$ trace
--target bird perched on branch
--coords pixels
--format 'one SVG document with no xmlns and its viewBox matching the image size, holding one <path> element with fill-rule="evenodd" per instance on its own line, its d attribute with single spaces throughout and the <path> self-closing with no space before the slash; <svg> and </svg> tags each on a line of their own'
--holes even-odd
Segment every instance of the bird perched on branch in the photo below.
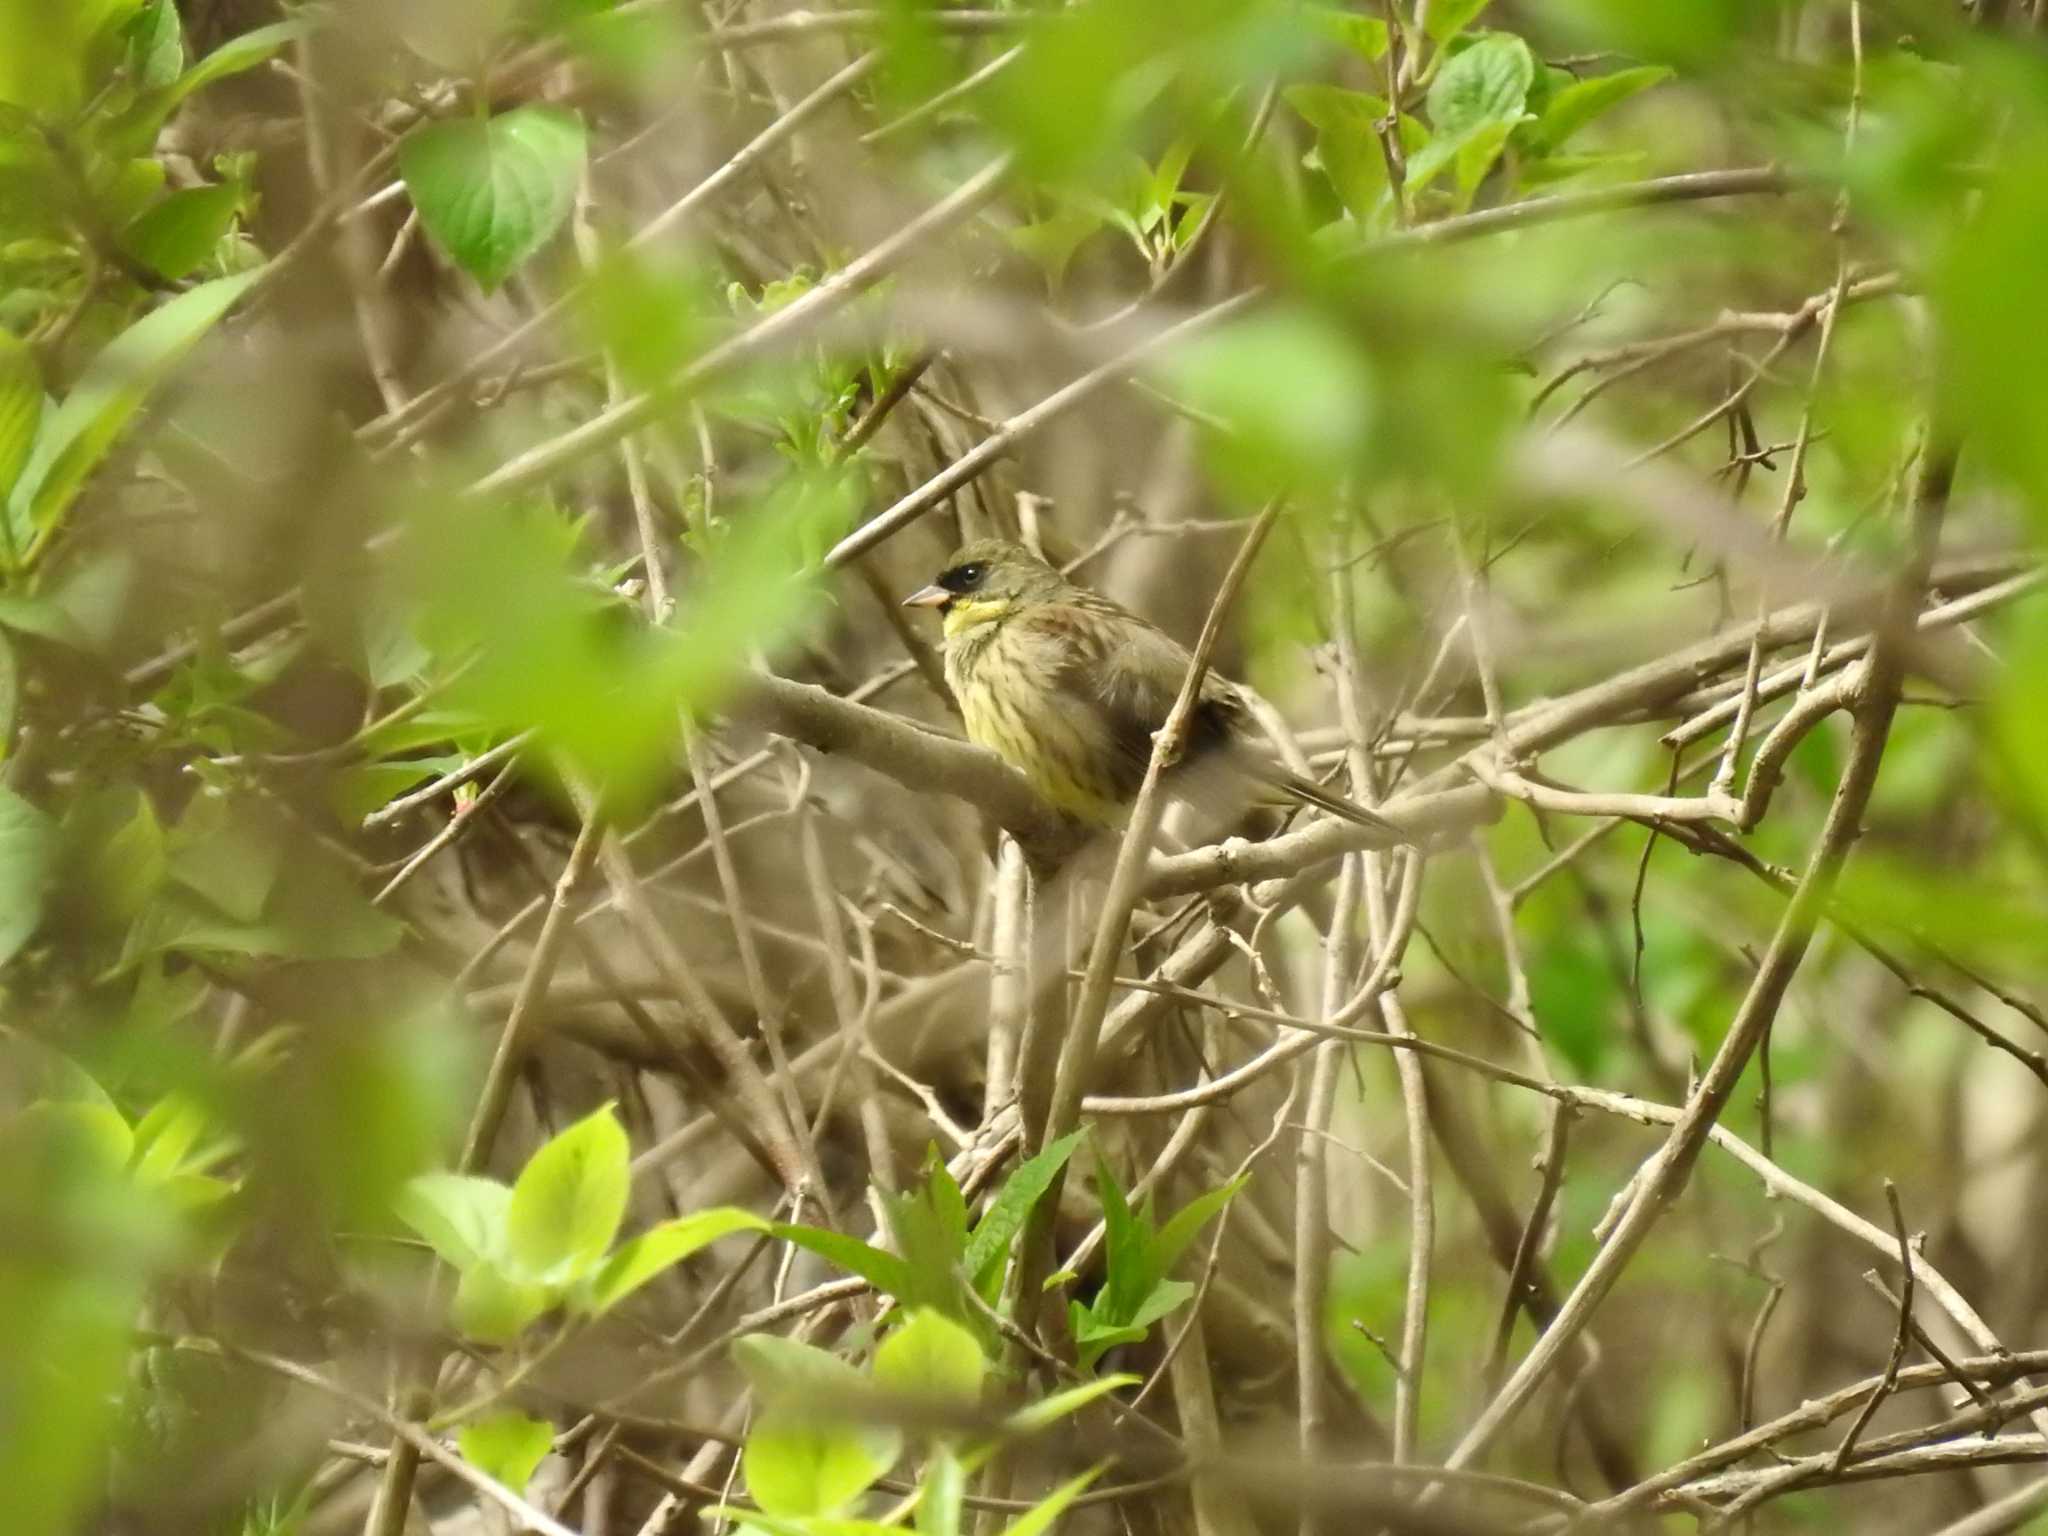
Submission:
<svg viewBox="0 0 2048 1536">
<path fill-rule="evenodd" d="M 972 741 L 997 753 L 1060 810 L 1096 826 L 1118 826 L 1143 782 L 1153 746 L 1192 665 L 1189 652 L 1161 630 L 1105 597 L 1078 586 L 1025 548 L 1001 540 L 982 540 L 960 548 L 933 582 L 904 600 L 904 606 L 933 608 L 943 617 L 944 671 Z M 1177 795 L 1231 818 L 1255 803 L 1301 803 L 1375 830 L 1395 831 L 1389 822 L 1283 767 L 1249 738 L 1243 695 L 1213 671 L 1205 677 L 1170 784 Z"/>
</svg>

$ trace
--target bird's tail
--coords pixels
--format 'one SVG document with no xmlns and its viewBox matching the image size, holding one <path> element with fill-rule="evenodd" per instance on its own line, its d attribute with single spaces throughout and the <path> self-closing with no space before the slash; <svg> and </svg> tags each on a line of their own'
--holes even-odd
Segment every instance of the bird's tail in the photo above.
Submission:
<svg viewBox="0 0 2048 1536">
<path fill-rule="evenodd" d="M 1316 782 L 1278 766 L 1254 760 L 1243 764 L 1250 776 L 1288 800 L 1315 808 L 1364 828 L 1406 837 L 1401 828 L 1386 819 L 1346 798 L 1331 792 Z"/>
</svg>

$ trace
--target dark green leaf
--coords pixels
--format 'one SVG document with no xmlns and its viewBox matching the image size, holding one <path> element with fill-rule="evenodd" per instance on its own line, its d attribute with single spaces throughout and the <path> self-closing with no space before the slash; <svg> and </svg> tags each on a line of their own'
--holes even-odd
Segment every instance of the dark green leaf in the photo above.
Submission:
<svg viewBox="0 0 2048 1536">
<path fill-rule="evenodd" d="M 1557 91 L 1546 104 L 1533 135 L 1533 146 L 1540 154 L 1551 154 L 1587 123 L 1633 96 L 1668 79 L 1673 72 L 1665 66 L 1644 66 L 1579 81 Z"/>
<path fill-rule="evenodd" d="M 246 800 L 234 800 L 206 791 L 193 799 L 171 837 L 170 877 L 202 895 L 229 917 L 252 924 L 262 916 L 283 864 L 288 842 L 288 832 L 259 805 Z"/>
<path fill-rule="evenodd" d="M 46 814 L 10 790 L 0 786 L 0 964 L 13 957 L 32 936 L 41 920 L 57 841 L 57 829 Z"/>
<path fill-rule="evenodd" d="M 148 0 L 141 10 L 131 19 L 127 31 L 129 49 L 128 70 L 137 84 L 146 89 L 159 89 L 173 84 L 184 69 L 185 57 L 182 27 L 175 0 Z"/>
<path fill-rule="evenodd" d="M 32 349 L 8 332 L 0 331 L 0 499 L 4 499 L 12 490 L 30 456 L 43 411 L 44 395 L 39 369 Z"/>
<path fill-rule="evenodd" d="M 902 1299 L 911 1292 L 913 1283 L 909 1267 L 902 1258 L 853 1237 L 826 1229 L 778 1222 L 769 1229 L 778 1237 L 815 1253 L 848 1272 L 867 1279 L 879 1292 Z"/>
<path fill-rule="evenodd" d="M 289 43 L 306 34 L 310 29 L 306 21 L 290 20 L 252 29 L 229 39 L 179 77 L 173 89 L 176 98 L 180 99 L 221 79 L 253 69 L 271 59 Z"/>
<path fill-rule="evenodd" d="M 210 259 L 232 226 L 243 201 L 240 188 L 225 184 L 178 190 L 137 216 L 120 235 L 123 250 L 169 280 L 184 278 Z"/>
<path fill-rule="evenodd" d="M 97 355 L 41 431 L 32 458 L 13 490 L 14 527 L 47 539 L 93 469 L 99 464 L 152 391 L 225 314 L 257 278 L 254 272 L 210 281 L 183 293 L 129 327 Z"/>
<path fill-rule="evenodd" d="M 1105 1225 L 1105 1265 L 1108 1279 L 1095 1303 L 1095 1311 L 1106 1326 L 1126 1323 L 1157 1277 L 1151 1259 L 1151 1233 L 1149 1224 L 1132 1211 L 1106 1160 L 1098 1158 L 1095 1186 Z"/>
<path fill-rule="evenodd" d="M 965 1248 L 962 1268 L 979 1288 L 991 1270 L 999 1270 L 1017 1233 L 1087 1132 L 1083 1130 L 1064 1136 L 1016 1167 L 990 1201 Z"/>
<path fill-rule="evenodd" d="M 1438 140 L 1457 141 L 1487 123 L 1517 121 L 1523 113 L 1528 92 L 1535 75 L 1535 60 L 1522 38 L 1495 32 L 1484 37 L 1442 64 L 1425 97 L 1433 131 Z"/>
<path fill-rule="evenodd" d="M 507 275 L 546 244 L 567 220 L 584 167 L 587 144 L 582 120 L 573 113 L 547 106 L 522 106 L 485 121 L 455 120 L 427 124 L 407 136 L 400 149 L 400 169 L 428 233 L 487 291 L 494 290 Z"/>
</svg>

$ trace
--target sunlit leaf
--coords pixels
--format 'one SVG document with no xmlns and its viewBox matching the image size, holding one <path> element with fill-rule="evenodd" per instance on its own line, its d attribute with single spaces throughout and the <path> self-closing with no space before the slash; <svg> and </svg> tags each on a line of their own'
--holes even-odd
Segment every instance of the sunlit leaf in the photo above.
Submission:
<svg viewBox="0 0 2048 1536">
<path fill-rule="evenodd" d="M 510 1344 L 554 1303 L 546 1287 L 510 1277 L 496 1261 L 484 1259 L 462 1270 L 450 1312 L 457 1328 L 468 1337 L 486 1344 Z"/>
<path fill-rule="evenodd" d="M 777 1223 L 771 1229 L 777 1237 L 816 1253 L 839 1267 L 868 1280 L 879 1292 L 901 1298 L 909 1292 L 912 1282 L 910 1267 L 901 1257 L 847 1234 L 797 1224 Z"/>
<path fill-rule="evenodd" d="M 1316 317 L 1300 309 L 1281 309 L 1247 318 L 1196 336 L 1158 365 L 1157 374 L 1168 392 L 1216 424 L 1206 441 L 1221 470 L 1249 495 L 1267 494 L 1291 481 L 1339 479 L 1353 464 L 1372 431 L 1376 387 L 1368 364 L 1345 337 Z"/>
<path fill-rule="evenodd" d="M 891 1427 L 827 1423 L 795 1405 L 768 1409 L 758 1417 L 742 1451 L 742 1466 L 751 1495 L 769 1514 L 796 1517 L 837 1513 L 845 1509 L 887 1471 L 900 1453 L 901 1435 Z"/>
<path fill-rule="evenodd" d="M 974 1335 L 936 1310 L 919 1308 L 877 1348 L 873 1375 L 878 1385 L 900 1394 L 970 1402 L 979 1395 L 988 1364 Z"/>
<path fill-rule="evenodd" d="M 1428 8 L 1425 26 L 1428 36 L 1441 47 L 1462 32 L 1487 8 L 1491 0 L 1435 0 Z"/>
<path fill-rule="evenodd" d="M 46 115 L 54 122 L 77 110 L 98 82 L 88 77 L 89 45 L 123 24 L 140 8 L 142 0 L 69 0 L 53 6 L 45 0 L 0 0 L 0 99 Z"/>
<path fill-rule="evenodd" d="M 1139 1384 L 1144 1378 L 1133 1374 L 1120 1373 L 1106 1376 L 1057 1392 L 1013 1412 L 1004 1421 L 1006 1429 L 1015 1434 L 1028 1434 L 1043 1429 L 1108 1394 L 1127 1386 Z"/>
<path fill-rule="evenodd" d="M 625 1133 L 610 1105 L 606 1105 L 549 1140 L 530 1158 L 514 1184 L 507 1213 L 505 1254 L 515 1272 L 538 1281 L 560 1284 L 592 1271 L 608 1250 L 623 1218 L 628 1190 L 629 1149 Z"/>
<path fill-rule="evenodd" d="M 505 1252 L 511 1188 L 496 1180 L 479 1176 L 431 1172 L 411 1179 L 400 1191 L 395 1202 L 398 1217 L 426 1240 L 442 1259 L 461 1271 L 471 1268 L 490 1256 Z"/>
<path fill-rule="evenodd" d="M 699 1211 L 667 1221 L 623 1243 L 609 1256 L 580 1299 L 580 1304 L 591 1312 L 603 1312 L 664 1271 L 721 1236 L 740 1231 L 768 1232 L 770 1224 L 742 1208 L 721 1207 Z"/>
<path fill-rule="evenodd" d="M 464 1459 L 515 1492 L 523 1492 L 534 1472 L 552 1448 L 553 1430 L 549 1423 L 510 1411 L 487 1416 L 461 1427 L 456 1438 Z"/>
</svg>

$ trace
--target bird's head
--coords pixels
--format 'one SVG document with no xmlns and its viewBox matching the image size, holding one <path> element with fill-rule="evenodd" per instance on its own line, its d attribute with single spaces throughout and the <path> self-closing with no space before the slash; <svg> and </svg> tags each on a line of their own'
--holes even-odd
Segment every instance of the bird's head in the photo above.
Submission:
<svg viewBox="0 0 2048 1536">
<path fill-rule="evenodd" d="M 957 550 L 933 582 L 904 600 L 904 606 L 934 607 L 944 619 L 944 632 L 950 637 L 971 628 L 996 621 L 1019 607 L 1057 598 L 1067 586 L 1055 569 L 1021 546 L 1000 540 L 979 540 Z"/>
</svg>

